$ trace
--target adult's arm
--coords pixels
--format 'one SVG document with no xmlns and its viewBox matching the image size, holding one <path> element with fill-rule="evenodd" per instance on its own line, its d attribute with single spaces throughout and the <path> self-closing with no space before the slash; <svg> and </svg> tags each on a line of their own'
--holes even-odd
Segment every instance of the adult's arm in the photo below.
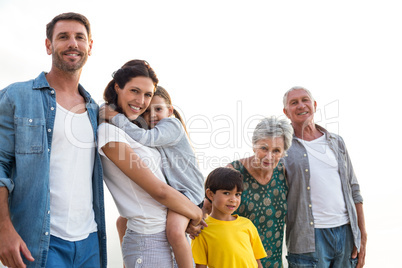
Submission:
<svg viewBox="0 0 402 268">
<path fill-rule="evenodd" d="M 125 131 L 125 133 L 133 139 L 142 144 L 149 147 L 155 147 L 172 146 L 178 143 L 186 134 L 184 129 L 179 120 L 175 118 L 165 118 L 160 121 L 154 128 L 147 130 L 139 127 L 131 122 L 127 117 L 122 114 L 118 114 L 111 119 L 110 122 L 117 127 Z"/>
<path fill-rule="evenodd" d="M 10 177 L 11 171 L 15 160 L 14 155 L 15 141 L 14 118 L 14 110 L 8 97 L 7 93 L 7 89 L 3 89 L 0 93 L 0 175 L 0 260 L 5 266 L 14 267 L 25 267 L 21 257 L 21 252 L 29 261 L 33 261 L 31 254 L 26 245 L 16 231 L 11 221 L 8 201 L 9 193 L 13 190 L 14 185 Z"/>
<path fill-rule="evenodd" d="M 127 176 L 156 200 L 170 209 L 191 219 L 191 224 L 198 225 L 202 220 L 202 210 L 191 202 L 188 198 L 167 184 L 161 181 L 148 169 L 146 165 L 128 144 L 120 142 L 110 142 L 101 148 L 106 156 Z"/>
<path fill-rule="evenodd" d="M 22 267 L 26 267 L 21 258 L 21 252 L 25 257 L 28 261 L 35 261 L 31 254 L 26 245 L 16 231 L 11 221 L 9 212 L 8 203 L 8 189 L 5 187 L 0 187 L 0 252 L 0 260 L 5 266 L 18 268 Z"/>
<path fill-rule="evenodd" d="M 361 203 L 357 203 L 355 204 L 356 208 L 358 221 L 358 225 L 361 233 L 361 241 L 360 250 L 358 253 L 356 247 L 354 247 L 352 254 L 352 258 L 354 258 L 358 257 L 358 263 L 356 267 L 359 268 L 363 267 L 365 264 L 366 248 L 367 238 L 367 234 L 365 225 L 365 221 L 363 209 L 363 204 Z"/>
<path fill-rule="evenodd" d="M 346 170 L 350 185 L 352 192 L 352 197 L 354 201 L 355 204 L 359 203 L 363 203 L 363 198 L 360 192 L 360 186 L 354 171 L 353 165 L 344 141 L 341 136 L 340 138 L 339 136 L 340 141 L 340 145 L 342 145 L 345 152 L 345 158 L 347 169 L 348 170 Z"/>
<path fill-rule="evenodd" d="M 341 143 L 344 147 L 346 159 L 347 170 L 348 174 L 347 174 L 349 179 L 352 192 L 352 197 L 355 203 L 357 215 L 358 226 L 360 230 L 361 234 L 361 241 L 360 250 L 358 253 L 355 246 L 352 253 L 352 258 L 358 257 L 358 263 L 356 267 L 359 268 L 363 267 L 365 263 L 366 250 L 367 236 L 363 207 L 363 199 L 360 192 L 360 186 L 356 177 L 350 157 L 345 144 L 342 138 L 340 136 Z"/>
</svg>

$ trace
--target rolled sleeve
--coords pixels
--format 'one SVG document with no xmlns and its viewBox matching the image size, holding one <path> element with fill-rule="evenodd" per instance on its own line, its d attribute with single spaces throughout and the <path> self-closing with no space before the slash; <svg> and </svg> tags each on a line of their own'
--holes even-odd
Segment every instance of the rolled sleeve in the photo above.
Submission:
<svg viewBox="0 0 402 268">
<path fill-rule="evenodd" d="M 363 203 L 363 198 L 361 194 L 360 193 L 360 186 L 359 184 L 353 168 L 353 166 L 345 144 L 342 138 L 340 138 L 345 147 L 346 160 L 347 162 L 346 164 L 347 168 L 346 172 L 347 172 L 349 180 L 350 180 L 350 184 L 352 195 L 352 196 L 354 203 Z"/>
<path fill-rule="evenodd" d="M 358 182 L 354 172 L 353 167 L 348 154 L 347 153 L 348 168 L 347 172 L 348 172 L 350 180 L 350 184 L 352 195 L 352 196 L 354 203 L 363 203 L 363 198 L 360 192 L 360 186 Z"/>
</svg>

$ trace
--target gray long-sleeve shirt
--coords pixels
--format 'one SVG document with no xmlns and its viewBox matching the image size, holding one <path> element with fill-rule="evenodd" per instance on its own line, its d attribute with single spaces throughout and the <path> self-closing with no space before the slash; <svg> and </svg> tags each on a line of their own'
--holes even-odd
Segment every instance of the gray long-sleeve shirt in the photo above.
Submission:
<svg viewBox="0 0 402 268">
<path fill-rule="evenodd" d="M 291 148 L 287 151 L 287 155 L 284 160 L 289 187 L 287 199 L 288 205 L 288 211 L 286 225 L 286 240 L 288 252 L 298 254 L 311 252 L 315 252 L 314 220 L 311 205 L 310 176 L 309 170 L 315 167 L 310 167 L 308 157 L 307 151 L 301 142 L 294 136 Z M 328 144 L 333 151 L 338 161 L 338 171 L 340 176 L 343 194 L 353 234 L 355 246 L 360 250 L 360 244 L 361 236 L 357 220 L 357 215 L 355 203 L 362 203 L 363 199 L 360 193 L 360 188 L 349 156 L 344 141 L 340 136 L 330 133 L 320 126 L 316 125 L 317 129 L 326 134 Z"/>
<path fill-rule="evenodd" d="M 162 159 L 162 169 L 169 184 L 174 188 L 188 197 L 194 204 L 198 205 L 204 200 L 204 177 L 199 169 L 197 161 L 184 129 L 180 121 L 175 118 L 164 118 L 152 129 L 148 130 L 140 128 L 136 125 L 129 121 L 127 117 L 122 114 L 118 114 L 109 121 L 114 125 L 125 131 L 131 138 L 144 145 L 150 147 L 155 147 L 160 151 Z"/>
</svg>

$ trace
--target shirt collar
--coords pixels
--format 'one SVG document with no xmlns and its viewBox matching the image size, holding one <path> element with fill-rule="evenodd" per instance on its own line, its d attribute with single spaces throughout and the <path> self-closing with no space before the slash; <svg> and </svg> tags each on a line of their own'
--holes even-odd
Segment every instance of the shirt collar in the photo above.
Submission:
<svg viewBox="0 0 402 268">
<path fill-rule="evenodd" d="M 318 130 L 323 133 L 325 134 L 327 140 L 329 141 L 331 139 L 336 138 L 333 135 L 324 128 L 319 125 L 315 124 L 315 126 L 317 129 Z M 293 139 L 298 139 L 295 135 L 294 133 L 293 135 Z"/>
<path fill-rule="evenodd" d="M 42 72 L 38 77 L 34 79 L 33 84 L 33 89 L 35 90 L 46 89 L 50 90 L 52 89 L 49 84 L 46 78 L 46 72 Z M 91 98 L 90 94 L 79 84 L 78 87 L 79 93 L 84 97 L 85 101 L 85 102 L 89 102 Z"/>
<path fill-rule="evenodd" d="M 34 79 L 33 84 L 33 89 L 36 90 L 46 88 L 50 89 L 50 86 L 47 80 L 46 79 L 46 73 L 44 72 L 42 72 L 38 77 Z"/>
</svg>

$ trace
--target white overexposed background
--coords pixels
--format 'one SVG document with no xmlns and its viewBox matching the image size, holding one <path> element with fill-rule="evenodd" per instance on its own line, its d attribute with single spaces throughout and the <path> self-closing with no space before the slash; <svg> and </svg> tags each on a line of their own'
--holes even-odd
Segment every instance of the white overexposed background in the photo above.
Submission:
<svg viewBox="0 0 402 268">
<path fill-rule="evenodd" d="M 73 0 L 67 1 L 43 0 L 0 0 L 0 89 L 11 83 L 35 78 L 40 72 L 50 70 L 51 60 L 45 49 L 45 26 L 55 15 L 71 11 L 83 13 L 91 21 L 94 44 L 93 51 L 81 75 L 81 82 L 98 103 L 102 103 L 103 91 L 113 72 L 129 59 L 146 59 L 155 70 L 162 86 L 168 90 L 175 105 L 183 114 L 203 173 L 205 177 L 212 169 L 251 154 L 250 135 L 258 120 L 265 116 L 282 116 L 282 97 L 284 92 L 293 86 L 303 86 L 311 90 L 318 103 L 316 122 L 341 135 L 346 141 L 363 194 L 368 237 L 366 267 L 397 267 L 402 231 L 402 219 L 398 202 L 401 191 L 401 137 L 400 128 L 402 56 L 402 19 L 399 1 L 384 0 L 380 1 L 324 1 L 253 1 L 209 1 L 162 1 L 122 1 Z M 115 225 L 117 211 L 107 188 L 105 188 L 109 267 L 122 267 L 121 255 Z"/>
</svg>

